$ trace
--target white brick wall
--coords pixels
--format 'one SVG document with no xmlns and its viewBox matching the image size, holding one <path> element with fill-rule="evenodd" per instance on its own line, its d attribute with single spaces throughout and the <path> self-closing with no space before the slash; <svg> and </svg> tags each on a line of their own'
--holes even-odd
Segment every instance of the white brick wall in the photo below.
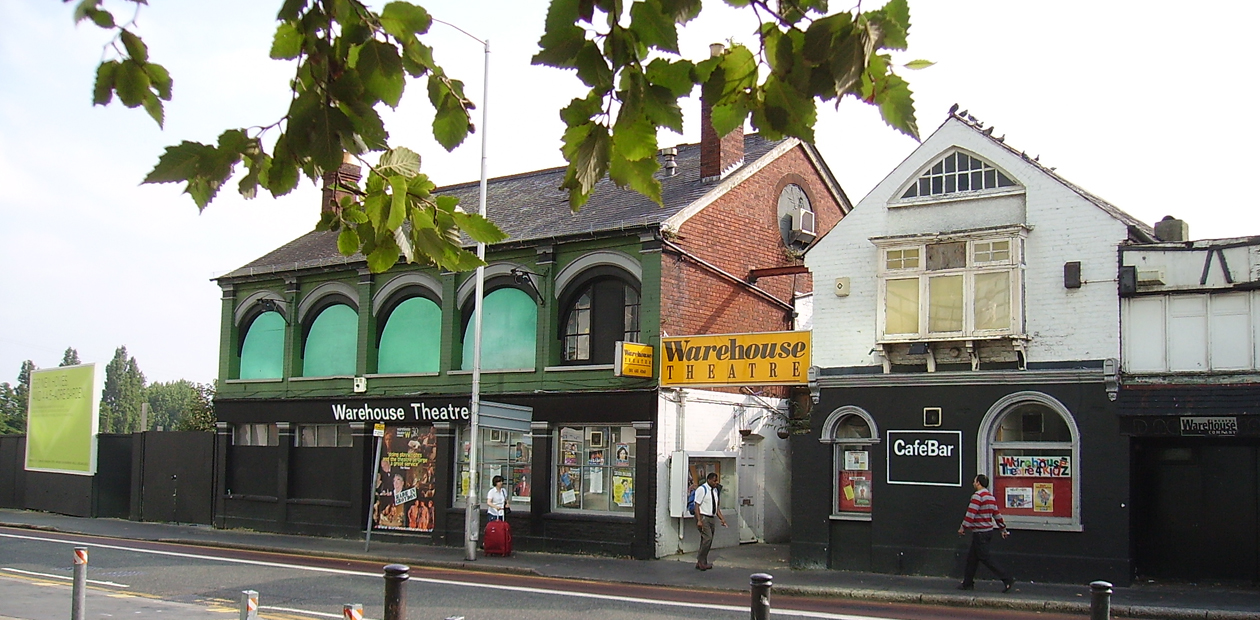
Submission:
<svg viewBox="0 0 1260 620">
<path fill-rule="evenodd" d="M 871 351 L 877 342 L 878 283 L 876 274 L 878 251 L 869 238 L 897 234 L 943 232 L 1022 222 L 1032 229 L 1027 238 L 1024 283 L 1026 333 L 1030 336 L 1028 362 L 1037 362 L 1119 358 L 1119 304 L 1116 283 L 1118 245 L 1127 238 L 1127 225 L 1091 203 L 1053 177 L 952 117 L 863 199 L 848 216 L 807 254 L 806 261 L 819 291 L 814 301 L 813 364 L 824 367 L 866 366 L 880 363 Z M 952 147 L 960 147 L 994 164 L 1027 190 L 1024 196 L 966 200 L 890 209 L 886 205 L 903 190 L 904 185 Z M 1084 286 L 1078 290 L 1063 287 L 1063 264 L 1068 261 L 1081 261 Z M 851 294 L 841 298 L 830 292 L 836 277 L 851 277 Z"/>
</svg>

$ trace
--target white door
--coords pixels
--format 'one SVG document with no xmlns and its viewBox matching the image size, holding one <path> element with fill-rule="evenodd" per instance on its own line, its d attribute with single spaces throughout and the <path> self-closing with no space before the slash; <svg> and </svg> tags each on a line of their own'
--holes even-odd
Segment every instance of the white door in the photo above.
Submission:
<svg viewBox="0 0 1260 620">
<path fill-rule="evenodd" d="M 762 521 L 763 484 L 762 473 L 762 438 L 757 435 L 744 438 L 741 446 L 739 464 L 739 483 L 738 510 L 740 517 L 740 543 L 761 541 L 764 537 Z"/>
</svg>

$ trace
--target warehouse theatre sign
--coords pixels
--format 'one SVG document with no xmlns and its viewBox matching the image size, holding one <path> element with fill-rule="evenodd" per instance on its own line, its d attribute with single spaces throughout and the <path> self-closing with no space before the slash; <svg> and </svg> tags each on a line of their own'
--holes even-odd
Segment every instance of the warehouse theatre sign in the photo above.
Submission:
<svg viewBox="0 0 1260 620">
<path fill-rule="evenodd" d="M 908 431 L 890 430 L 887 434 L 887 482 L 891 484 L 962 487 L 962 431 Z"/>
<path fill-rule="evenodd" d="M 806 331 L 671 337 L 662 338 L 661 384 L 665 386 L 692 387 L 704 387 L 766 385 L 792 385 L 808 383 L 807 371 L 810 365 L 810 332 Z"/>
</svg>

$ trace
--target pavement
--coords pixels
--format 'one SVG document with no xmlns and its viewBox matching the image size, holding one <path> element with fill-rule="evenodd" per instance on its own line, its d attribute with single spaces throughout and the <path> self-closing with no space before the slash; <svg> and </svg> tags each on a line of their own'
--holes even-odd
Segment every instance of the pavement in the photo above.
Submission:
<svg viewBox="0 0 1260 620">
<path fill-rule="evenodd" d="M 399 542 L 397 537 L 372 542 L 370 552 L 364 552 L 362 540 L 288 535 L 235 529 L 224 530 L 206 526 L 82 518 L 40 512 L 0 509 L 0 525 L 14 527 L 120 538 L 312 555 L 423 566 L 453 567 L 491 572 L 525 573 L 551 577 L 731 591 L 748 591 L 750 573 L 769 573 L 774 577 L 773 593 L 903 603 L 1010 609 L 1088 615 L 1091 609 L 1089 585 L 1018 582 L 1010 593 L 1002 594 L 1000 581 L 978 581 L 974 592 L 956 591 L 957 579 L 824 570 L 793 570 L 788 563 L 788 545 L 750 544 L 715 550 L 709 556 L 716 568 L 702 572 L 694 569 L 695 553 L 645 561 L 610 557 L 517 551 L 509 558 L 485 557 L 466 562 L 463 548 Z M 1142 583 L 1113 589 L 1112 617 L 1166 620 L 1260 620 L 1260 586 L 1244 584 Z"/>
</svg>

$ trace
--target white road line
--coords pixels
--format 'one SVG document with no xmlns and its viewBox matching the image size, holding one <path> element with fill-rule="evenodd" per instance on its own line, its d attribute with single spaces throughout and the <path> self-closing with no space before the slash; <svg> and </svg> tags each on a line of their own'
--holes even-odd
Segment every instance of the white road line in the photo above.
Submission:
<svg viewBox="0 0 1260 620">
<path fill-rule="evenodd" d="M 578 592 L 548 590 L 539 588 L 445 580 L 412 576 L 410 581 L 452 586 L 458 586 L 564 597 L 594 599 L 628 603 L 748 613 L 748 607 L 649 599 L 645 598 Z M 380 579 L 382 573 L 358 571 L 235 558 L 229 558 L 169 551 L 134 548 L 118 545 L 87 543 L 35 536 L 0 533 L 0 537 L 111 549 L 140 553 L 230 563 Z M 785 609 L 772 609 L 772 615 L 833 620 L 896 620 L 887 617 L 865 616 Z"/>
<path fill-rule="evenodd" d="M 258 609 L 292 613 L 338 619 L 344 618 L 342 614 L 335 614 L 301 609 L 271 606 L 266 606 L 260 605 Z M 365 618 L 364 620 L 369 620 Z"/>
<path fill-rule="evenodd" d="M 35 572 L 7 567 L 2 567 L 0 570 L 28 575 L 64 580 L 73 580 L 73 577 L 61 575 Z M 87 583 L 103 585 L 122 588 L 130 588 L 129 585 L 106 581 L 102 581 L 87 579 Z"/>
</svg>

